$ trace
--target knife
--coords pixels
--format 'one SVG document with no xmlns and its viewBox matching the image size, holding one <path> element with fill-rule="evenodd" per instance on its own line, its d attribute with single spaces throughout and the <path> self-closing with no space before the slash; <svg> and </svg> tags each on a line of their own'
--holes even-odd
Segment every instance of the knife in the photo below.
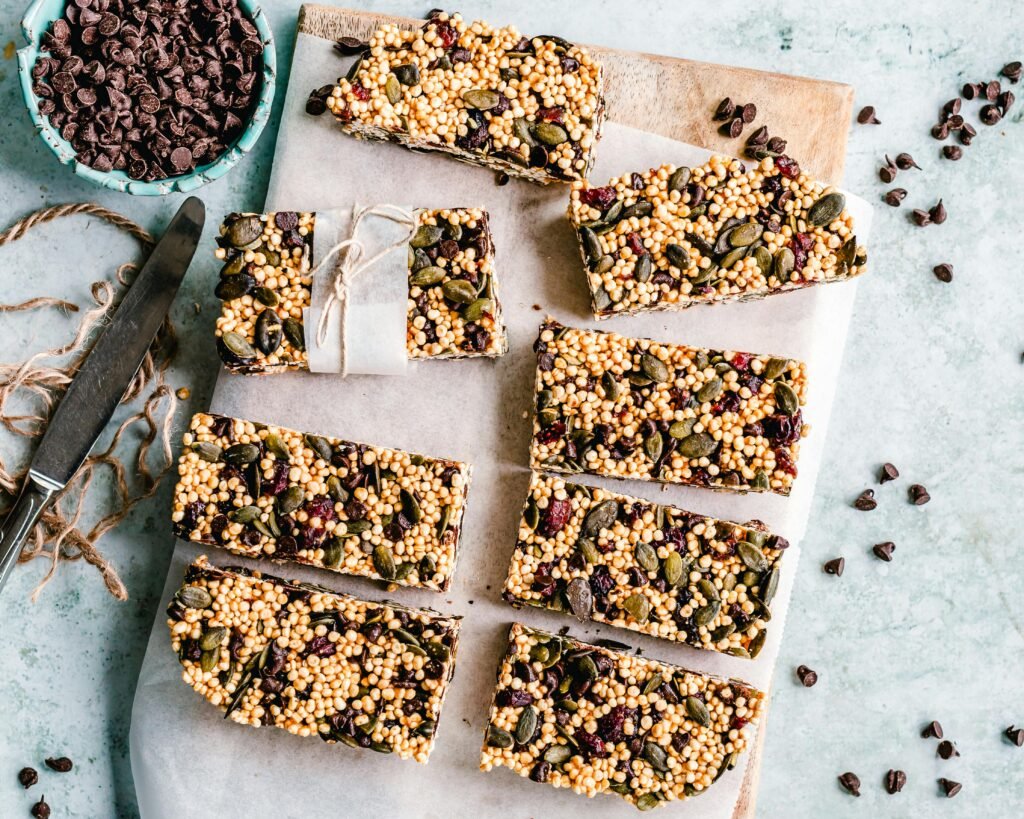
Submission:
<svg viewBox="0 0 1024 819">
<path fill-rule="evenodd" d="M 70 481 L 82 465 L 116 409 L 142 362 L 168 312 L 197 247 L 205 220 L 205 207 L 199 198 L 190 197 L 181 206 L 118 307 L 112 320 L 97 341 L 67 390 L 50 421 L 31 462 L 26 483 L 0 530 L 0 590 L 16 563 L 23 546 L 48 504 Z"/>
</svg>

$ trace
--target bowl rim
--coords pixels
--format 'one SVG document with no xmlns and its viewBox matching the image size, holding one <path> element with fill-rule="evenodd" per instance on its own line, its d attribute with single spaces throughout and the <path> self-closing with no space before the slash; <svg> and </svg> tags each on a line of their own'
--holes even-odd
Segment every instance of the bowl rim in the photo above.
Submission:
<svg viewBox="0 0 1024 819">
<path fill-rule="evenodd" d="M 275 94 L 277 67 L 275 42 L 266 14 L 256 0 L 238 0 L 238 4 L 254 24 L 264 45 L 262 79 L 259 98 L 243 131 L 215 161 L 199 166 L 188 174 L 150 182 L 132 179 L 123 171 L 99 171 L 81 163 L 75 158 L 76 152 L 71 146 L 39 111 L 39 99 L 33 91 L 32 69 L 40 53 L 43 35 L 65 6 L 65 0 L 33 0 L 21 20 L 22 35 L 26 43 L 17 53 L 19 78 L 23 99 L 36 132 L 62 165 L 70 166 L 76 175 L 102 187 L 135 195 L 158 196 L 178 192 L 189 192 L 224 175 L 254 147 L 269 119 Z M 52 13 L 55 7 L 60 7 L 56 14 Z"/>
</svg>

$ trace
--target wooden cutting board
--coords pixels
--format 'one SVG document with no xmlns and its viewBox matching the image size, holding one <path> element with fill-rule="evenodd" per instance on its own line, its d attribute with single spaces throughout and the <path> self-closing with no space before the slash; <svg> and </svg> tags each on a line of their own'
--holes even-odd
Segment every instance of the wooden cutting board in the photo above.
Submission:
<svg viewBox="0 0 1024 819">
<path fill-rule="evenodd" d="M 754 101 L 758 108 L 758 123 L 768 124 L 772 133 L 784 136 L 788 142 L 787 153 L 797 158 L 802 167 L 819 178 L 838 185 L 842 181 L 854 90 L 845 84 L 663 56 L 618 50 L 601 46 L 587 46 L 605 64 L 606 98 L 609 119 L 671 138 L 737 156 L 742 153 L 744 136 L 734 140 L 722 135 L 711 116 L 724 95 L 740 101 Z M 308 3 L 300 8 L 298 31 L 333 41 L 345 35 L 365 39 L 385 22 L 415 27 L 423 21 Z M 766 732 L 763 719 L 733 819 L 754 819 L 761 753 Z M 660 90 L 660 104 L 653 106 L 643 92 L 654 86 Z"/>
</svg>

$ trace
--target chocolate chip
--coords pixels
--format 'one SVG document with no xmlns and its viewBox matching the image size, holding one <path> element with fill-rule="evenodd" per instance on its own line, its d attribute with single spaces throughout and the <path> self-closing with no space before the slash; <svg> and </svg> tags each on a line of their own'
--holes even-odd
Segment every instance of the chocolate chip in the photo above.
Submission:
<svg viewBox="0 0 1024 819">
<path fill-rule="evenodd" d="M 736 138 L 741 135 L 743 128 L 743 121 L 740 117 L 736 117 L 729 122 L 723 125 L 720 130 L 722 134 L 731 138 Z"/>
<path fill-rule="evenodd" d="M 854 507 L 861 511 L 873 511 L 877 506 L 877 502 L 874 498 L 874 491 L 870 488 L 864 490 L 857 498 L 854 502 Z"/>
<path fill-rule="evenodd" d="M 887 154 L 885 158 L 886 162 L 879 170 L 879 176 L 882 181 L 888 184 L 895 180 L 897 173 L 897 167 Z"/>
<path fill-rule="evenodd" d="M 306 113 L 314 116 L 318 116 L 324 113 L 327 109 L 325 100 L 314 93 L 310 95 L 306 102 L 305 109 Z"/>
<path fill-rule="evenodd" d="M 38 782 L 38 772 L 33 768 L 29 767 L 25 767 L 19 771 L 18 778 L 19 782 L 25 790 Z M 1007 734 L 1009 737 L 1009 730 Z"/>
<path fill-rule="evenodd" d="M 886 775 L 885 788 L 888 794 L 893 795 L 900 792 L 906 784 L 907 780 L 907 776 L 902 770 L 894 769 L 890 769 Z"/>
<path fill-rule="evenodd" d="M 510 177 L 508 173 L 501 171 L 496 176 L 496 185 L 501 186 L 507 185 L 510 181 Z"/>
<path fill-rule="evenodd" d="M 730 98 L 726 97 L 719 104 L 713 117 L 717 121 L 726 121 L 732 119 L 737 106 L 732 102 Z"/>
<path fill-rule="evenodd" d="M 942 263 L 933 267 L 933 272 L 938 280 L 944 283 L 948 283 L 952 281 L 953 275 L 953 268 L 951 264 L 947 263 Z"/>
<path fill-rule="evenodd" d="M 915 225 L 922 227 L 931 224 L 931 217 L 928 211 L 920 209 L 914 209 L 911 218 Z"/>
<path fill-rule="evenodd" d="M 961 96 L 965 99 L 969 100 L 974 100 L 982 94 L 982 87 L 977 83 L 966 83 L 961 90 Z"/>
<path fill-rule="evenodd" d="M 1024 747 L 1024 728 L 1018 728 L 1012 725 L 1004 731 L 1004 733 L 1006 738 L 1013 744 L 1018 747 Z"/>
<path fill-rule="evenodd" d="M 893 558 L 893 553 L 895 549 L 895 546 L 893 542 L 884 542 L 873 545 L 872 550 L 876 557 L 886 562 L 891 562 Z"/>
<path fill-rule="evenodd" d="M 1022 73 L 1022 61 L 1014 61 L 1009 63 L 1008 63 L 1001 69 L 1000 74 L 1010 81 L 1011 83 L 1015 84 L 1021 79 Z"/>
<path fill-rule="evenodd" d="M 814 686 L 818 680 L 818 676 L 816 672 L 805 665 L 799 665 L 796 671 L 798 678 L 803 686 L 809 688 Z"/>
<path fill-rule="evenodd" d="M 35 819 L 49 819 L 51 812 L 50 806 L 45 801 L 45 795 L 40 797 L 39 801 L 32 805 L 30 812 Z"/>
<path fill-rule="evenodd" d="M 909 153 L 904 152 L 897 155 L 895 162 L 896 166 L 901 170 L 908 170 L 912 168 L 920 169 L 920 167 Z"/>
<path fill-rule="evenodd" d="M 881 485 L 899 478 L 899 471 L 892 463 L 886 462 L 881 467 L 878 480 Z"/>
<path fill-rule="evenodd" d="M 960 97 L 949 99 L 942 107 L 942 115 L 948 118 L 949 117 L 959 114 L 962 104 Z"/>
<path fill-rule="evenodd" d="M 876 115 L 876 112 L 873 106 L 864 106 L 857 115 L 857 122 L 860 124 L 881 124 Z"/>
<path fill-rule="evenodd" d="M 364 50 L 368 45 L 368 43 L 355 37 L 344 36 L 337 40 L 333 48 L 342 55 L 349 56 L 357 54 Z"/>
<path fill-rule="evenodd" d="M 988 126 L 992 126 L 998 123 L 1001 119 L 1002 115 L 998 107 L 992 104 L 989 104 L 982 107 L 979 115 L 982 123 Z"/>
<path fill-rule="evenodd" d="M 757 109 L 755 103 L 748 103 L 743 106 L 739 113 L 739 115 L 744 124 L 750 124 L 756 119 L 757 113 Z"/>
<path fill-rule="evenodd" d="M 938 721 L 932 721 L 922 730 L 921 735 L 924 738 L 931 738 L 942 739 L 943 735 L 943 729 Z"/>
<path fill-rule="evenodd" d="M 838 777 L 839 783 L 847 792 L 856 797 L 860 797 L 860 789 L 861 783 L 859 777 L 855 774 L 851 772 L 845 772 Z"/>
<path fill-rule="evenodd" d="M 1007 90 L 1000 93 L 997 98 L 996 103 L 1000 110 L 1003 116 L 1005 116 L 1016 100 L 1013 93 Z"/>
<path fill-rule="evenodd" d="M 845 558 L 840 557 L 828 561 L 822 565 L 825 573 L 831 574 L 837 576 L 842 576 L 845 566 Z"/>
<path fill-rule="evenodd" d="M 922 505 L 928 503 L 930 500 L 930 496 L 927 490 L 923 485 L 917 484 L 913 484 L 908 491 L 909 498 L 912 504 L 917 505 Z"/>
<path fill-rule="evenodd" d="M 57 758 L 47 758 L 44 763 L 51 769 L 60 773 L 66 773 L 71 771 L 73 767 L 72 761 L 67 757 L 61 757 Z"/>
<path fill-rule="evenodd" d="M 890 206 L 895 207 L 899 207 L 903 200 L 907 195 L 907 190 L 900 188 L 894 188 L 886 193 L 883 200 Z"/>
<path fill-rule="evenodd" d="M 170 155 L 170 161 L 175 170 L 179 172 L 183 172 L 191 166 L 193 159 L 192 151 L 187 147 L 181 146 L 173 150 Z"/>
<path fill-rule="evenodd" d="M 943 760 L 947 760 L 953 757 L 959 757 L 960 755 L 953 742 L 949 740 L 944 740 L 937 746 L 937 753 Z"/>
<path fill-rule="evenodd" d="M 962 149 L 956 145 L 945 145 L 942 150 L 942 155 L 947 159 L 954 161 L 958 161 L 962 157 L 963 153 Z"/>
<path fill-rule="evenodd" d="M 941 224 L 945 222 L 947 217 L 947 212 L 942 200 L 940 199 L 929 211 L 929 215 L 933 224 Z"/>
<path fill-rule="evenodd" d="M 991 102 L 997 99 L 1001 91 L 1001 85 L 998 80 L 993 80 L 984 85 L 984 95 L 987 100 Z"/>
<path fill-rule="evenodd" d="M 777 136 L 772 136 L 767 143 L 767 149 L 771 152 L 777 154 L 781 154 L 785 153 L 788 144 L 786 140 Z"/>
<path fill-rule="evenodd" d="M 961 791 L 962 787 L 961 783 L 939 777 L 938 782 L 944 793 L 947 798 L 951 798 L 957 795 Z"/>
<path fill-rule="evenodd" d="M 945 140 L 949 135 L 950 129 L 948 124 L 943 122 L 944 123 L 938 123 L 931 128 L 931 135 L 938 140 Z"/>
<path fill-rule="evenodd" d="M 750 146 L 766 146 L 770 137 L 767 126 L 761 126 L 748 137 L 746 145 Z"/>
</svg>

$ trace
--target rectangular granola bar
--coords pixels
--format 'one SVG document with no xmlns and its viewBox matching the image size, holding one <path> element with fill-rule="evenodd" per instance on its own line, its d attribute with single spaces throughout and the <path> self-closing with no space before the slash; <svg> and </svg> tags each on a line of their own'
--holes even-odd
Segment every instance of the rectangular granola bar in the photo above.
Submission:
<svg viewBox="0 0 1024 819">
<path fill-rule="evenodd" d="M 542 326 L 535 347 L 538 359 L 531 467 L 564 473 L 585 472 L 613 477 L 688 484 L 738 491 L 769 491 L 788 496 L 795 476 L 801 436 L 807 432 L 801 417 L 806 393 L 805 366 L 797 361 L 765 355 L 695 348 L 630 338 L 614 333 L 568 328 L 549 318 Z"/>
<path fill-rule="evenodd" d="M 529 605 L 572 613 L 580 619 L 589 619 L 702 648 L 748 658 L 756 657 L 763 646 L 771 614 L 770 605 L 778 585 L 781 559 L 788 542 L 758 522 L 740 525 L 592 487 L 567 483 L 560 478 L 534 474 L 503 596 L 514 606 Z"/>
<path fill-rule="evenodd" d="M 408 30 L 388 24 L 372 34 L 349 73 L 322 97 L 314 91 L 315 111 L 330 110 L 345 131 L 360 137 L 391 141 L 414 149 L 441 151 L 468 162 L 489 167 L 541 183 L 585 178 L 592 165 L 604 115 L 603 68 L 585 49 L 552 35 L 525 38 L 513 27 L 496 28 L 484 22 L 467 23 L 458 15 L 435 11 L 420 29 Z"/>
<path fill-rule="evenodd" d="M 578 234 L 596 317 L 689 307 L 695 304 L 754 299 L 824 283 L 845 281 L 865 271 L 866 251 L 857 245 L 853 220 L 842 193 L 806 175 L 789 157 L 765 158 L 748 170 L 741 160 L 717 156 L 695 169 L 668 165 L 615 178 L 600 188 L 584 180 L 573 183 L 568 215 Z"/>
<path fill-rule="evenodd" d="M 406 608 L 390 602 L 374 603 L 318 587 L 239 569 L 218 569 L 201 556 L 190 566 L 167 611 L 172 646 L 183 666 L 182 679 L 235 722 L 256 727 L 272 725 L 300 736 L 317 736 L 329 743 L 339 742 L 426 763 L 434 744 L 439 716 L 453 672 L 461 619 L 428 610 Z"/>
<path fill-rule="evenodd" d="M 242 556 L 292 562 L 403 585 L 446 591 L 454 571 L 470 473 L 469 464 L 309 434 L 234 418 L 197 413 L 184 436 L 172 514 L 174 533 L 182 539 L 220 547 Z"/>
<path fill-rule="evenodd" d="M 309 370 L 304 338 L 303 310 L 311 305 L 311 269 L 316 222 L 316 213 L 279 212 L 266 214 L 230 214 L 221 225 L 217 258 L 225 263 L 214 293 L 222 300 L 222 312 L 216 323 L 217 349 L 227 369 L 243 374 L 263 374 L 292 370 Z M 497 357 L 507 352 L 507 339 L 497 292 L 493 242 L 487 212 L 477 208 L 415 210 L 419 225 L 408 249 L 409 287 L 406 348 L 409 359 L 436 358 Z"/>
<path fill-rule="evenodd" d="M 580 794 L 617 793 L 641 810 L 701 794 L 736 763 L 749 742 L 747 726 L 756 722 L 764 710 L 765 694 L 741 682 L 703 675 L 661 662 L 529 628 L 517 623 L 511 627 L 508 651 L 499 669 L 496 693 L 490 709 L 481 761 L 482 771 L 504 766 L 534 781 L 572 789 Z"/>
</svg>

